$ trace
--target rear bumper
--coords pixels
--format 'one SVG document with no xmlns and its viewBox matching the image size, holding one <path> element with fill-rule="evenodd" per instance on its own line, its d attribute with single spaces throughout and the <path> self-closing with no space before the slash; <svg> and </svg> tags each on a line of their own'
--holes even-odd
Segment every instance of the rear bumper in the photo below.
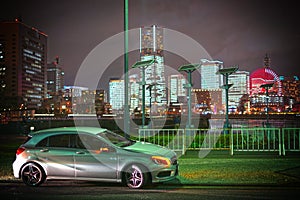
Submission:
<svg viewBox="0 0 300 200">
<path fill-rule="evenodd" d="M 20 178 L 20 169 L 23 164 L 23 162 L 22 162 L 18 159 L 17 159 L 13 162 L 12 166 L 13 170 L 13 174 L 15 178 Z"/>
</svg>

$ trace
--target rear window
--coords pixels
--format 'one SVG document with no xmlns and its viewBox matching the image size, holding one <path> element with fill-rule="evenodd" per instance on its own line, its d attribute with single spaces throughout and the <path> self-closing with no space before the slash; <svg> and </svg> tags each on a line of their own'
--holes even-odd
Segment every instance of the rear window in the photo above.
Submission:
<svg viewBox="0 0 300 200">
<path fill-rule="evenodd" d="M 32 137 L 33 136 L 27 136 L 23 143 L 24 144 L 28 142 Z"/>
</svg>

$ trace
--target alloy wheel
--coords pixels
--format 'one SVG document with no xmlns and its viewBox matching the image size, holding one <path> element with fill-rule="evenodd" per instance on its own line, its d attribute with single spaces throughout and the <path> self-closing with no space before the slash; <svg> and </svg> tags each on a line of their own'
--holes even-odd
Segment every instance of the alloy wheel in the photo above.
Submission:
<svg viewBox="0 0 300 200">
<path fill-rule="evenodd" d="M 146 182 L 145 178 L 146 179 L 145 175 L 141 169 L 141 168 L 136 165 L 131 165 L 126 171 L 126 176 L 125 174 L 126 182 L 126 183 L 129 188 L 141 188 L 144 184 Z"/>
<path fill-rule="evenodd" d="M 45 180 L 45 176 L 41 168 L 37 165 L 33 163 L 27 163 L 22 169 L 21 176 L 23 181 L 26 185 L 33 186 L 37 186 L 41 184 Z"/>
</svg>

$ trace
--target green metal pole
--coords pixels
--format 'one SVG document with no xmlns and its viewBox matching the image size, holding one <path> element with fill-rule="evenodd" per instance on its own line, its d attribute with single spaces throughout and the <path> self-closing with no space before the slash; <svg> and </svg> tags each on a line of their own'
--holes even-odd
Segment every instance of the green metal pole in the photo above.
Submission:
<svg viewBox="0 0 300 200">
<path fill-rule="evenodd" d="M 233 151 L 234 145 L 234 141 L 233 132 L 231 129 L 230 133 L 231 137 L 230 148 L 230 155 L 233 155 L 234 149 Z"/>
<path fill-rule="evenodd" d="M 125 96 L 124 99 L 124 127 L 125 137 L 127 138 L 131 137 L 129 135 L 130 120 L 129 105 L 129 100 L 128 87 L 129 83 L 128 66 L 128 0 L 124 0 L 124 91 Z"/>
<path fill-rule="evenodd" d="M 189 86 L 188 91 L 188 126 L 187 128 L 191 129 L 191 95 L 192 79 L 192 71 L 188 71 L 188 79 L 189 83 L 188 88 Z"/>
<path fill-rule="evenodd" d="M 145 124 L 145 67 L 142 67 L 142 128 L 144 128 Z"/>
<path fill-rule="evenodd" d="M 225 88 L 225 92 L 226 98 L 225 96 L 226 100 L 226 126 L 225 124 L 226 133 L 228 133 L 229 123 L 228 111 L 229 113 L 228 104 L 228 92 L 229 88 L 228 83 L 228 76 L 230 75 L 226 74 L 225 77 L 226 81 L 225 79 L 226 83 Z"/>
<path fill-rule="evenodd" d="M 266 127 L 269 128 L 269 104 L 268 106 L 269 102 L 269 96 L 268 89 L 270 88 L 266 87 L 266 110 L 267 118 Z"/>
</svg>

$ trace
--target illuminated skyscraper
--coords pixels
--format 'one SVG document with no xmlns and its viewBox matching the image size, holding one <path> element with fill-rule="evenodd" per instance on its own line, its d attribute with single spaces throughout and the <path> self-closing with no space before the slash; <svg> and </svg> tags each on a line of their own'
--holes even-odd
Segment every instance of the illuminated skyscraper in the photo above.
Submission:
<svg viewBox="0 0 300 200">
<path fill-rule="evenodd" d="M 137 108 L 139 104 L 139 89 L 140 83 L 139 85 L 138 75 L 136 74 L 129 76 L 130 86 L 130 93 L 129 91 L 130 99 L 130 112 L 133 112 L 135 108 Z"/>
<path fill-rule="evenodd" d="M 115 79 L 111 78 L 109 82 L 109 102 L 112 107 L 113 110 L 115 111 L 123 109 L 124 105 L 124 80 L 119 79 Z"/>
<path fill-rule="evenodd" d="M 186 79 L 183 75 L 179 74 L 181 75 L 173 75 L 169 76 L 168 87 L 168 100 L 169 104 L 174 103 L 180 102 L 179 101 L 179 99 L 183 97 L 186 97 L 186 90 L 184 87 L 184 86 L 186 83 Z"/>
<path fill-rule="evenodd" d="M 57 56 L 56 61 L 55 61 L 51 63 L 48 63 L 47 68 L 47 82 L 46 80 L 47 88 L 47 98 L 51 98 L 52 95 L 58 95 L 60 91 L 61 92 L 62 92 L 64 87 L 64 72 L 59 64 L 59 60 Z"/>
<path fill-rule="evenodd" d="M 228 80 L 229 84 L 233 84 L 231 88 L 230 86 L 228 93 L 229 97 L 229 111 L 231 112 L 235 112 L 239 104 L 240 100 L 240 98 L 244 95 L 249 94 L 249 72 L 245 71 L 236 71 L 235 73 L 231 74 L 228 78 Z"/>
<path fill-rule="evenodd" d="M 215 90 L 219 89 L 224 85 L 223 76 L 216 73 L 220 70 L 218 69 L 223 69 L 223 62 L 219 61 L 212 61 L 205 59 L 201 59 L 202 65 L 200 66 L 201 80 L 201 89 L 211 90 Z M 225 92 L 223 89 L 222 94 L 222 103 L 225 104 Z"/>
<path fill-rule="evenodd" d="M 141 61 L 149 60 L 154 58 L 157 62 L 150 66 L 145 69 L 145 75 L 146 87 L 151 88 L 151 95 L 150 90 L 146 90 L 146 97 L 145 99 L 146 105 L 150 107 L 152 103 L 157 103 L 158 106 L 166 105 L 167 101 L 166 92 L 166 85 L 164 73 L 164 67 L 163 46 L 163 28 L 154 25 L 150 27 L 144 27 L 140 28 L 140 56 Z M 140 98 L 141 96 L 141 87 L 140 89 Z"/>
<path fill-rule="evenodd" d="M 282 93 L 285 99 L 285 104 L 286 110 L 293 110 L 295 104 L 300 104 L 300 81 L 298 77 L 297 76 L 291 77 L 286 77 L 282 76 L 281 75 L 280 80 L 282 84 Z"/>
<path fill-rule="evenodd" d="M 109 102 L 112 107 L 114 111 L 122 110 L 124 105 L 124 80 L 116 78 L 111 78 L 109 82 Z M 129 77 L 129 87 L 130 107 L 130 112 L 134 113 L 134 109 L 138 107 L 139 101 L 139 86 L 140 86 L 137 74 L 134 74 Z"/>
<path fill-rule="evenodd" d="M 223 62 L 219 61 L 210 61 L 205 59 L 201 59 L 202 64 L 200 68 L 201 78 L 201 89 L 219 89 L 223 84 L 223 76 L 219 74 L 217 74 L 218 70 L 223 68 Z"/>
<path fill-rule="evenodd" d="M 40 31 L 23 23 L 16 19 L 15 21 L 5 22 L 0 22 L 0 86 L 1 84 L 0 95 L 1 107 L 15 109 L 37 109 L 42 106 L 42 102 L 46 95 L 46 77 L 47 55 L 47 35 Z"/>
</svg>

